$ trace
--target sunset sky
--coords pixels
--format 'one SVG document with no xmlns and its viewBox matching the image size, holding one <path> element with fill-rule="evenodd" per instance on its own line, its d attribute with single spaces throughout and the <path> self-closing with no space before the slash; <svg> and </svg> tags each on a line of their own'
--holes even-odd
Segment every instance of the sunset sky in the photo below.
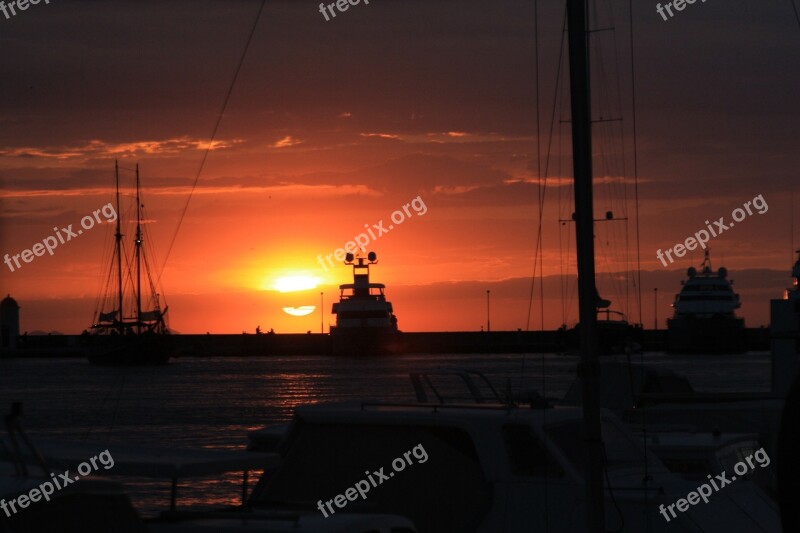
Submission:
<svg viewBox="0 0 800 533">
<path fill-rule="evenodd" d="M 372 280 L 385 283 L 402 331 L 477 330 L 486 323 L 486 291 L 491 290 L 491 329 L 552 328 L 577 321 L 574 240 L 571 213 L 571 156 L 565 55 L 557 83 L 564 10 L 563 1 L 539 1 L 539 133 L 537 139 L 535 1 L 370 0 L 325 21 L 313 0 L 267 1 L 213 142 L 211 135 L 260 6 L 260 1 L 135 1 L 52 0 L 0 21 L 0 254 L 17 254 L 83 218 L 113 200 L 114 161 L 118 159 L 129 199 L 133 165 L 140 164 L 154 263 L 169 310 L 169 326 L 181 333 L 236 333 L 273 328 L 278 332 L 320 331 L 320 309 L 305 317 L 290 317 L 282 307 L 318 305 L 323 291 L 325 331 L 339 284 L 352 280 L 349 268 L 339 263 L 326 270 L 317 261 L 380 222 L 388 229 L 392 213 L 418 197 L 417 209 L 367 247 L 379 255 Z M 769 299 L 782 296 L 800 237 L 798 194 L 800 99 L 800 29 L 788 2 L 727 1 L 692 4 L 666 22 L 655 12 L 655 2 L 637 2 L 633 11 L 642 310 L 645 327 L 654 326 L 654 288 L 658 288 L 658 319 L 662 329 L 687 268 L 702 263 L 702 250 L 690 252 L 665 269 L 655 251 L 668 249 L 761 194 L 768 206 L 711 241 L 713 266 L 726 266 L 743 301 L 741 313 L 749 327 L 768 324 Z M 638 322 L 635 278 L 636 250 L 629 2 L 597 2 L 592 41 L 596 219 L 609 210 L 624 221 L 597 223 L 598 290 Z M 88 327 L 107 268 L 102 258 L 114 225 L 103 223 L 14 270 L 0 263 L 0 291 L 21 303 L 22 329 L 77 333 Z M 530 300 L 545 165 L 547 169 L 542 225 L 544 305 L 537 284 Z M 275 282 L 288 275 L 318 278 L 319 286 L 300 292 L 277 292 Z M 177 236 L 178 224 L 207 147 L 211 147 Z"/>
</svg>

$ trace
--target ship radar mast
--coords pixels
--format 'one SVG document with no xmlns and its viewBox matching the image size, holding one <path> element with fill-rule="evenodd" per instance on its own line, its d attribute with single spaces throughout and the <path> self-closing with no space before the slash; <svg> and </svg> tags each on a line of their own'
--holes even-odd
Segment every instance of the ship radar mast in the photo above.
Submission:
<svg viewBox="0 0 800 533">
<path fill-rule="evenodd" d="M 712 267 L 710 257 L 710 248 L 707 247 L 705 250 L 704 259 L 701 265 L 702 270 L 701 270 L 703 274 L 710 274 L 712 271 Z"/>
<path fill-rule="evenodd" d="M 357 257 L 352 253 L 347 253 L 345 259 L 345 264 L 353 266 L 353 272 L 354 296 L 369 296 L 369 266 L 377 263 L 377 254 L 374 252 L 369 252 L 366 258 L 362 257 Z"/>
</svg>

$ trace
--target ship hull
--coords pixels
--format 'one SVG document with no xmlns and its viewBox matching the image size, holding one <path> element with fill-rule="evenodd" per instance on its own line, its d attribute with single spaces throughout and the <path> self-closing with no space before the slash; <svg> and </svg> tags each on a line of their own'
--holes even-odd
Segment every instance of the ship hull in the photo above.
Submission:
<svg viewBox="0 0 800 533">
<path fill-rule="evenodd" d="M 101 366 L 158 366 L 167 364 L 173 353 L 173 345 L 170 335 L 158 334 L 143 334 L 141 335 L 97 335 L 89 337 L 86 351 L 88 360 L 90 364 Z"/>
<path fill-rule="evenodd" d="M 722 317 L 706 318 L 682 317 L 668 320 L 668 351 L 672 353 L 740 353 L 746 351 L 746 342 L 744 320 L 740 318 L 728 318 Z"/>
<path fill-rule="evenodd" d="M 373 356 L 396 355 L 404 352 L 404 344 L 401 332 L 388 328 L 374 328 L 331 328 L 331 354 L 338 356 Z"/>
</svg>

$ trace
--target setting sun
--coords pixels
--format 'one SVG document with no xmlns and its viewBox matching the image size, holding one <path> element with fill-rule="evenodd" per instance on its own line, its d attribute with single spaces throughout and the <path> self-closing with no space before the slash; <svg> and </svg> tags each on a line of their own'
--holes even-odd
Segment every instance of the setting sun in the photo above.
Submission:
<svg viewBox="0 0 800 533">
<path fill-rule="evenodd" d="M 316 306 L 311 306 L 289 307 L 283 307 L 283 311 L 288 314 L 292 316 L 300 317 L 309 315 L 316 310 Z"/>
<path fill-rule="evenodd" d="M 273 289 L 282 292 L 294 292 L 308 290 L 316 288 L 320 282 L 319 278 L 303 275 L 295 275 L 278 278 L 272 286 Z"/>
</svg>

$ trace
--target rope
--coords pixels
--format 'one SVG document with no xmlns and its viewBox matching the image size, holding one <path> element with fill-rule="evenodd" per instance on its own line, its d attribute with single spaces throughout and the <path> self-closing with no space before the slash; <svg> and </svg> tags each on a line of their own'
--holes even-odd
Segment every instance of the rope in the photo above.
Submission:
<svg viewBox="0 0 800 533">
<path fill-rule="evenodd" d="M 632 124 L 633 144 L 633 149 L 635 212 L 636 245 L 637 259 L 637 275 L 639 288 L 639 312 L 640 322 L 642 325 L 641 276 L 640 230 L 639 219 L 638 163 L 637 140 L 637 128 L 636 107 L 634 37 L 633 10 L 633 0 L 629 0 L 630 45 L 631 71 Z M 644 450 L 644 508 L 649 509 L 649 498 L 648 483 L 650 479 L 647 438 L 647 426 L 645 412 L 642 408 L 640 412 L 642 421 Z M 645 385 L 644 348 L 640 352 L 640 384 Z M 651 525 L 648 517 L 646 524 L 646 531 L 651 531 Z"/>
<path fill-rule="evenodd" d="M 262 0 L 254 22 L 251 28 L 243 51 L 240 57 L 232 79 L 227 91 L 223 104 L 215 123 L 210 139 L 203 156 L 188 197 L 182 211 L 176 228 L 164 259 L 163 265 L 159 273 L 156 283 L 158 285 L 175 242 L 184 218 L 186 214 L 201 174 L 203 170 L 209 154 L 212 148 L 223 116 L 228 105 L 248 50 L 250 46 L 259 21 L 265 6 L 266 0 Z"/>
<path fill-rule="evenodd" d="M 794 0 L 789 0 L 792 6 L 793 11 L 799 27 L 800 27 L 800 15 L 796 6 L 794 2 Z"/>
</svg>

